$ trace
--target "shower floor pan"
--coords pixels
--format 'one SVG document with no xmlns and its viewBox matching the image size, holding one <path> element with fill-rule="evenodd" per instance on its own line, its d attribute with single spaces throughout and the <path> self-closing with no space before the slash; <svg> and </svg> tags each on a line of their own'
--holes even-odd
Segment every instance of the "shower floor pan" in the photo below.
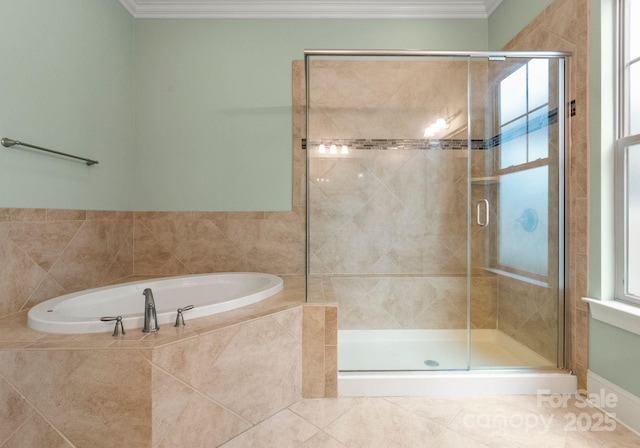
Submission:
<svg viewBox="0 0 640 448">
<path fill-rule="evenodd" d="M 470 366 L 467 361 L 467 330 L 339 330 L 338 335 L 338 387 L 340 396 L 454 395 L 490 395 L 513 394 L 562 393 L 574 393 L 577 388 L 577 378 L 566 372 L 557 370 L 555 364 L 498 330 L 472 330 Z"/>
</svg>

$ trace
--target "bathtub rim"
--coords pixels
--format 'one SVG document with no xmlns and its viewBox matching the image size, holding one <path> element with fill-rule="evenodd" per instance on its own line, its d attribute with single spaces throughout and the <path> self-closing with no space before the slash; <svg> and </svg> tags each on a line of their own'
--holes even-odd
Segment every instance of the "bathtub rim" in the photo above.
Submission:
<svg viewBox="0 0 640 448">
<path fill-rule="evenodd" d="M 194 280 L 199 280 L 209 277 L 234 276 L 257 276 L 270 280 L 262 289 L 245 296 L 208 306 L 217 308 L 215 312 L 206 312 L 207 306 L 199 306 L 185 314 L 187 319 L 193 319 L 221 313 L 257 303 L 275 295 L 284 289 L 284 282 L 282 277 L 272 274 L 256 272 L 215 272 L 213 273 L 191 274 L 176 276 L 156 277 L 92 288 L 55 297 L 40 303 L 28 310 L 27 317 L 27 325 L 30 329 L 51 334 L 92 334 L 113 332 L 114 322 L 101 322 L 82 320 L 72 317 L 57 314 L 57 321 L 48 320 L 49 310 L 62 303 L 82 296 L 119 288 L 127 288 L 139 286 L 158 288 L 157 284 L 163 282 L 167 283 Z M 139 331 L 143 325 L 142 307 L 139 315 L 123 317 L 125 331 Z M 164 324 L 175 322 L 177 311 L 158 314 L 158 324 Z"/>
</svg>

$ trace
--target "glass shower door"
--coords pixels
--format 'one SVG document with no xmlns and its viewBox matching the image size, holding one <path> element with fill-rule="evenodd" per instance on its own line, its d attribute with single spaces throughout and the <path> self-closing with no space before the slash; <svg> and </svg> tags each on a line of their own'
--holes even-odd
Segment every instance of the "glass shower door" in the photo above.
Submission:
<svg viewBox="0 0 640 448">
<path fill-rule="evenodd" d="M 342 56 L 306 55 L 307 96 L 308 278 L 309 296 L 338 303 L 338 368 L 342 371 L 445 370 L 468 369 L 467 232 L 467 121 L 468 57 Z"/>
<path fill-rule="evenodd" d="M 475 369 L 534 368 L 556 368 L 560 361 L 559 345 L 560 335 L 559 309 L 561 302 L 563 276 L 559 269 L 563 246 L 562 211 L 563 194 L 561 166 L 564 144 L 564 76 L 562 59 L 538 57 L 499 58 L 493 60 L 486 58 L 472 58 L 471 67 L 472 138 L 486 142 L 482 151 L 470 151 L 470 261 L 470 368 Z"/>
</svg>

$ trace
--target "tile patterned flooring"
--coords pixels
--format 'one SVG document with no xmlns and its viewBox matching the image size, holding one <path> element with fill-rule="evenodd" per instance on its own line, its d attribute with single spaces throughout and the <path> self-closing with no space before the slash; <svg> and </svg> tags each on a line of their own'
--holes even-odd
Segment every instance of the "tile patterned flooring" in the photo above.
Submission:
<svg viewBox="0 0 640 448">
<path fill-rule="evenodd" d="M 524 447 L 547 448 L 599 448 L 610 447 L 623 448 L 640 447 L 640 437 L 579 399 L 571 398 L 564 403 L 557 397 L 515 396 L 484 397 L 403 397 L 367 398 L 304 399 L 283 410 L 222 445 L 223 448 L 294 448 L 403 448 L 483 448 L 490 447 L 501 448 Z"/>
</svg>

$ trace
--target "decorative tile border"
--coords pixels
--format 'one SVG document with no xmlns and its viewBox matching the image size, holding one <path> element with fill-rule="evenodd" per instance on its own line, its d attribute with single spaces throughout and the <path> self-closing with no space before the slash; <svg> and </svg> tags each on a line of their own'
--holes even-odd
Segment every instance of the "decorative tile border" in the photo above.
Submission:
<svg viewBox="0 0 640 448">
<path fill-rule="evenodd" d="M 348 146 L 349 150 L 466 150 L 468 147 L 468 139 L 445 139 L 441 140 L 431 139 L 323 139 L 309 141 L 311 148 L 317 148 L 322 142 L 326 145 L 334 144 L 339 148 L 343 145 Z M 472 150 L 482 150 L 486 149 L 484 140 L 471 140 Z M 302 138 L 302 149 L 307 150 L 307 140 Z"/>
<path fill-rule="evenodd" d="M 339 148 L 345 144 L 350 150 L 467 150 L 469 145 L 469 139 L 342 139 L 325 138 L 312 140 L 302 139 L 301 148 L 305 151 L 308 147 L 315 148 L 321 144 L 330 145 L 335 145 Z M 471 139 L 471 150 L 486 150 L 498 147 L 503 143 L 537 131 L 558 123 L 558 108 L 550 111 L 547 115 L 543 115 L 530 120 L 525 125 L 519 126 L 485 140 L 479 139 Z"/>
</svg>

